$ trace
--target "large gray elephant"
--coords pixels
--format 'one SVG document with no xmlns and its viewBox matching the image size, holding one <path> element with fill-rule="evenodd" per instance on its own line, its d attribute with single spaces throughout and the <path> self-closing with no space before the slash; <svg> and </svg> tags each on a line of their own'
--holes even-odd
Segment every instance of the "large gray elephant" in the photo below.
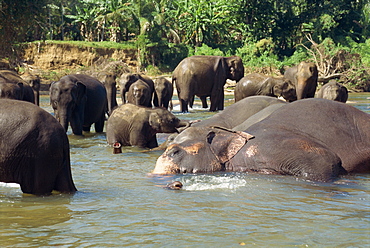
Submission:
<svg viewBox="0 0 370 248">
<path fill-rule="evenodd" d="M 346 87 L 342 84 L 338 82 L 335 80 L 330 80 L 330 81 L 322 86 L 317 93 L 317 97 L 342 102 L 346 102 L 348 98 L 348 91 Z"/>
<path fill-rule="evenodd" d="M 151 89 L 147 83 L 140 79 L 139 79 L 131 85 L 127 93 L 127 103 L 131 103 L 139 106 L 152 107 L 152 99 L 153 93 Z"/>
<path fill-rule="evenodd" d="M 54 110 L 55 116 L 67 132 L 68 128 L 68 124 L 70 123 L 73 134 L 82 135 L 82 131 L 90 131 L 91 124 L 95 123 L 95 132 L 103 132 L 105 118 L 105 114 L 107 111 L 107 94 L 104 85 L 95 78 L 84 74 L 72 74 L 63 77 L 58 81 L 52 83 L 49 90 L 51 104 Z"/>
<path fill-rule="evenodd" d="M 106 72 L 102 71 L 104 72 L 99 72 L 96 76 L 96 77 L 104 86 L 106 90 L 107 94 L 108 114 L 110 115 L 112 112 L 114 108 L 118 106 L 117 99 L 117 95 L 116 78 L 116 74 L 111 72 Z"/>
<path fill-rule="evenodd" d="M 6 99 L 0 99 L 0 181 L 8 183 L 16 183 L 20 184 L 22 192 L 39 195 L 48 195 L 54 190 L 65 193 L 73 193 L 77 190 L 72 179 L 70 164 L 69 142 L 66 134 L 63 128 L 54 117 L 44 110 L 34 104 L 22 101 L 18 101 Z"/>
<path fill-rule="evenodd" d="M 41 79 L 40 78 L 38 75 L 32 74 L 30 72 L 26 72 L 23 74 L 19 76 L 32 88 L 34 95 L 35 104 L 39 106 L 40 96 Z"/>
<path fill-rule="evenodd" d="M 317 86 L 318 76 L 318 70 L 316 64 L 311 62 L 306 62 L 302 61 L 296 66 L 289 68 L 285 71 L 284 76 L 287 81 L 295 86 L 297 99 L 314 98 Z"/>
<path fill-rule="evenodd" d="M 15 71 L 5 70 L 0 70 L 0 98 L 5 98 L 10 99 L 27 101 L 33 103 L 35 103 L 35 98 L 33 90 L 30 85 L 19 76 Z"/>
<path fill-rule="evenodd" d="M 227 79 L 239 81 L 244 75 L 244 67 L 241 58 L 234 56 L 230 57 L 212 56 L 191 56 L 181 61 L 175 69 L 172 76 L 172 81 L 176 86 L 178 97 L 180 101 L 181 112 L 188 112 L 188 104 L 191 108 L 196 94 L 202 101 L 202 108 L 208 108 L 206 99 L 209 95 L 211 103 L 210 111 L 223 110 L 224 108 L 224 86 Z"/>
<path fill-rule="evenodd" d="M 198 173 L 221 171 L 254 172 L 268 174 L 290 175 L 313 181 L 330 181 L 335 179 L 340 175 L 348 173 L 370 173 L 370 115 L 351 106 L 340 102 L 316 98 L 310 98 L 287 104 L 278 109 L 261 121 L 254 124 L 243 131 L 228 130 L 224 128 L 202 127 L 184 130 L 174 141 L 158 159 L 153 174 Z"/>
<path fill-rule="evenodd" d="M 266 117 L 270 114 L 275 110 L 284 105 L 288 103 L 284 101 L 274 97 L 264 96 L 257 95 L 259 96 L 253 96 L 247 97 L 225 108 L 224 110 L 217 113 L 211 117 L 207 119 L 200 121 L 194 121 L 190 122 L 191 125 L 189 129 L 201 127 L 207 127 L 216 126 L 225 128 L 232 129 L 238 126 L 240 128 L 242 127 L 238 125 L 247 125 L 247 123 L 243 123 L 248 119 L 250 119 L 248 123 L 255 123 Z M 156 150 L 163 150 L 173 143 L 174 139 L 179 135 L 178 139 L 181 139 L 182 133 L 176 133 L 169 135 L 165 142 L 160 145 Z M 253 116 L 265 109 L 268 109 L 262 113 L 265 113 L 258 116 Z"/>
<path fill-rule="evenodd" d="M 121 96 L 122 102 L 123 104 L 126 103 L 126 94 L 129 90 L 130 86 L 138 80 L 140 79 L 141 80 L 148 84 L 148 85 L 150 88 L 151 92 L 154 92 L 154 84 L 153 80 L 149 77 L 145 75 L 136 73 L 125 73 L 121 75 L 118 81 L 119 81 Z M 153 97 L 152 95 L 151 98 Z"/>
<path fill-rule="evenodd" d="M 267 76 L 259 73 L 253 73 L 245 76 L 237 82 L 234 92 L 235 102 L 236 102 L 246 97 L 256 95 L 262 95 L 274 97 L 283 97 L 286 101 L 291 102 L 297 100 L 296 94 L 296 90 L 293 84 L 286 82 L 284 78 L 280 78 Z"/>
<path fill-rule="evenodd" d="M 171 82 L 164 77 L 160 77 L 154 80 L 154 88 L 155 88 L 153 100 L 153 105 L 156 107 L 164 107 L 162 108 L 168 109 L 168 108 L 172 109 L 173 86 Z"/>
<path fill-rule="evenodd" d="M 120 106 L 113 111 L 112 115 L 108 118 L 106 130 L 107 140 L 110 145 L 117 143 L 121 144 L 123 146 L 136 146 L 144 148 L 153 148 L 158 146 L 156 135 L 158 133 L 171 133 L 178 132 L 179 128 L 187 127 L 189 123 L 185 121 L 181 121 L 168 110 L 161 108 L 149 108 L 128 103 Z"/>
</svg>

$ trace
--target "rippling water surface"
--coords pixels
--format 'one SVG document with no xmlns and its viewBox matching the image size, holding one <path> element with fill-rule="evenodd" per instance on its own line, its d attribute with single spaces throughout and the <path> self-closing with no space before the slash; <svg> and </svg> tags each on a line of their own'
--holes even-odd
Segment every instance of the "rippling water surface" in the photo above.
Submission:
<svg viewBox="0 0 370 248">
<path fill-rule="evenodd" d="M 126 246 L 147 247 L 334 247 L 367 247 L 370 242 L 370 175 L 355 175 L 342 178 L 334 183 L 317 183 L 304 181 L 293 177 L 234 173 L 226 173 L 153 177 L 149 174 L 161 152 L 146 152 L 142 149 L 131 147 L 124 148 L 122 154 L 113 155 L 111 148 L 106 145 L 105 134 L 96 134 L 92 132 L 81 138 L 69 134 L 73 175 L 78 192 L 74 195 L 55 195 L 48 197 L 37 197 L 23 194 L 16 184 L 0 184 L 0 246 L 5 247 L 122 247 Z M 370 114 L 370 94 L 350 94 L 349 103 Z M 175 112 L 182 119 L 204 119 L 214 114 L 197 107 L 188 114 L 178 114 L 178 106 Z M 167 183 L 178 180 L 184 184 L 183 190 L 177 191 L 167 190 L 163 188 Z M 46 95 L 42 100 L 42 107 L 51 111 Z M 160 142 L 166 137 L 160 136 Z"/>
</svg>

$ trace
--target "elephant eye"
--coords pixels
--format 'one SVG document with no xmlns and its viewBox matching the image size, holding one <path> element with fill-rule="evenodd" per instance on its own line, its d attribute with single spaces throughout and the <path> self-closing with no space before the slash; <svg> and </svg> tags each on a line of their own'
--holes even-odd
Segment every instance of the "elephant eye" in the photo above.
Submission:
<svg viewBox="0 0 370 248">
<path fill-rule="evenodd" d="M 173 157 L 179 154 L 180 152 L 180 148 L 176 147 L 173 148 L 169 151 L 167 155 L 169 156 L 167 157 Z"/>
</svg>

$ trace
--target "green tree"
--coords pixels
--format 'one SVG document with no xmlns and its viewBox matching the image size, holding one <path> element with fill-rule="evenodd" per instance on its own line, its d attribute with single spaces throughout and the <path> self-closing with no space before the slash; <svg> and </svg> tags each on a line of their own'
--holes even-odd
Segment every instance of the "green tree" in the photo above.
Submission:
<svg viewBox="0 0 370 248">
<path fill-rule="evenodd" d="M 38 25 L 38 23 L 45 23 L 46 9 L 43 7 L 47 5 L 47 0 L 41 0 L 37 1 L 31 0 L 0 0 L 0 51 L 2 56 L 8 55 L 12 51 L 11 46 L 15 43 L 27 40 L 27 35 L 28 31 Z"/>
</svg>

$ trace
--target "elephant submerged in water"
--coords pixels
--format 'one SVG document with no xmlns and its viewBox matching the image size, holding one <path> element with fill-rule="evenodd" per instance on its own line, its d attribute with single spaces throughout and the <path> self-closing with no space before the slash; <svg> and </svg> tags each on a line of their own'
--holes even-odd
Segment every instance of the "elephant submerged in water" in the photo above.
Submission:
<svg viewBox="0 0 370 248">
<path fill-rule="evenodd" d="M 297 100 L 295 86 L 287 82 L 286 82 L 284 78 L 279 78 L 267 76 L 257 73 L 253 73 L 248 75 L 247 75 L 238 81 L 235 88 L 234 92 L 235 102 L 239 101 L 244 98 L 249 96 L 258 95 L 262 95 L 274 97 L 283 97 L 286 101 L 291 102 Z"/>
<path fill-rule="evenodd" d="M 346 102 L 348 98 L 348 91 L 346 87 L 342 84 L 338 82 L 335 80 L 330 80 L 330 81 L 322 86 L 317 93 L 317 97 L 342 102 Z"/>
<path fill-rule="evenodd" d="M 239 125 L 241 125 L 248 119 L 268 107 L 268 109 L 263 116 L 255 117 L 252 119 L 256 122 L 272 113 L 273 111 L 288 103 L 282 100 L 273 97 L 265 96 L 251 96 L 243 99 L 231 105 L 207 119 L 200 121 L 192 121 L 190 129 L 200 127 L 205 127 L 216 126 L 231 129 Z M 181 134 L 174 133 L 169 136 L 165 142 L 161 144 L 157 150 L 164 149 L 173 142 L 176 136 Z M 251 118 L 249 125 L 253 122 Z"/>
<path fill-rule="evenodd" d="M 70 162 L 69 143 L 68 138 L 63 128 L 54 117 L 44 110 L 34 104 L 28 102 L 5 99 L 0 99 L 0 181 L 8 183 L 14 182 L 20 184 L 22 192 L 39 195 L 48 195 L 54 190 L 65 193 L 73 193 L 77 190 L 73 182 L 71 173 Z"/>
<path fill-rule="evenodd" d="M 206 99 L 209 95 L 211 103 L 210 111 L 223 110 L 224 108 L 224 86 L 227 79 L 239 81 L 244 75 L 244 67 L 241 58 L 237 56 L 228 57 L 214 56 L 191 56 L 181 61 L 175 69 L 172 76 L 172 82 L 175 83 L 180 102 L 181 112 L 188 112 L 188 106 L 192 107 L 195 95 L 199 97 L 202 101 L 202 108 L 208 108 Z"/>
<path fill-rule="evenodd" d="M 202 127 L 184 130 L 158 159 L 153 174 L 196 173 L 222 171 L 251 172 L 297 176 L 304 179 L 318 181 L 331 181 L 342 175 L 349 173 L 370 173 L 370 115 L 346 104 L 324 99 L 313 98 L 298 101 L 284 105 L 262 120 L 250 126 L 244 132 L 213 127 Z"/>
</svg>

